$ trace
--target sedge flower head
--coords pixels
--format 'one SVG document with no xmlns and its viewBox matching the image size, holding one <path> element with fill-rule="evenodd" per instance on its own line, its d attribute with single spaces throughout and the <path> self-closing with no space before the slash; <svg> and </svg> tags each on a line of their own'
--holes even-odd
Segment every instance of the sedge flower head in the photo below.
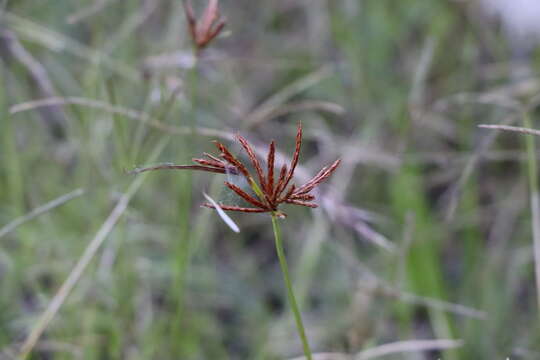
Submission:
<svg viewBox="0 0 540 360">
<path fill-rule="evenodd" d="M 203 171 L 224 174 L 231 174 L 244 177 L 252 191 L 248 192 L 228 181 L 223 182 L 226 186 L 251 206 L 242 206 L 219 204 L 220 208 L 227 211 L 234 211 L 252 213 L 262 213 L 269 212 L 281 217 L 287 216 L 277 208 L 282 204 L 289 204 L 315 208 L 319 206 L 314 202 L 315 196 L 310 192 L 317 186 L 331 176 L 340 164 L 340 159 L 323 168 L 312 178 L 301 186 L 297 186 L 293 180 L 298 163 L 302 141 L 302 128 L 299 123 L 296 136 L 295 147 L 292 159 L 289 165 L 283 164 L 277 174 L 275 170 L 275 141 L 270 141 L 265 163 L 261 163 L 248 141 L 239 134 L 235 137 L 242 147 L 254 168 L 256 176 L 253 176 L 244 163 L 234 156 L 228 148 L 218 141 L 213 141 L 220 153 L 218 157 L 204 152 L 204 157 L 192 159 L 195 165 L 176 165 L 168 164 L 147 168 L 134 170 L 139 172 L 162 169 L 183 169 Z M 203 207 L 216 208 L 212 203 L 204 203 Z"/>
<path fill-rule="evenodd" d="M 190 0 L 184 0 L 184 8 L 186 15 L 190 37 L 197 52 L 198 53 L 210 44 L 212 40 L 216 38 L 223 29 L 225 25 L 225 20 L 221 17 L 219 9 L 219 0 L 209 0 L 209 1 L 199 20 L 195 16 L 194 11 Z"/>
</svg>

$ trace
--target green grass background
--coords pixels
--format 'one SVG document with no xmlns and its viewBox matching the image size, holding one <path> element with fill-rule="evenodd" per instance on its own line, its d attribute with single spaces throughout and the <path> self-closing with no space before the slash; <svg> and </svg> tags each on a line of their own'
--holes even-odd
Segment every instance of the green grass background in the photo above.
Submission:
<svg viewBox="0 0 540 360">
<path fill-rule="evenodd" d="M 195 69 L 180 65 L 148 67 L 151 57 L 189 59 L 191 48 L 180 0 L 108 1 L 101 10 L 80 19 L 73 17 L 99 1 L 3 1 L 0 30 L 11 31 L 46 72 L 57 96 L 82 98 L 79 103 L 60 107 L 64 134 L 61 139 L 50 131 L 51 116 L 36 109 L 12 113 L 12 106 L 44 97 L 25 65 L 2 49 L 0 69 L 0 227 L 36 207 L 80 187 L 85 194 L 30 221 L 0 239 L 0 358 L 11 359 L 134 177 L 124 171 L 149 164 L 149 156 L 163 140 L 168 143 L 151 164 L 163 162 L 188 163 L 192 157 L 212 150 L 211 137 L 196 128 L 211 128 L 230 134 L 239 131 L 258 145 L 276 139 L 279 151 L 291 154 L 297 122 L 306 129 L 300 163 L 310 175 L 340 156 L 345 163 L 322 189 L 320 204 L 331 200 L 348 207 L 323 206 L 316 210 L 285 208 L 289 216 L 282 224 L 287 252 L 313 352 L 341 352 L 351 354 L 389 342 L 422 339 L 463 339 L 463 346 L 453 351 L 399 353 L 383 359 L 539 359 L 540 348 L 524 138 L 476 128 L 479 123 L 517 122 L 516 111 L 504 104 L 533 102 L 540 88 L 533 74 L 519 82 L 511 77 L 515 67 L 507 41 L 495 22 L 488 22 L 467 2 L 435 0 L 388 0 L 222 1 L 222 11 L 227 19 L 226 31 L 205 53 Z M 243 231 L 238 235 L 229 230 L 213 211 L 199 207 L 205 190 L 219 199 L 222 176 L 209 174 L 162 171 L 149 174 L 124 213 L 37 344 L 31 359 L 285 359 L 301 355 L 301 348 L 288 307 L 275 253 L 269 215 L 231 214 Z M 158 126 L 151 126 L 114 106 L 149 115 Z M 391 251 L 374 243 L 375 233 L 388 239 Z M 283 111 L 307 101 L 317 106 L 294 112 Z M 324 101 L 339 105 L 343 111 L 320 110 Z M 458 306 L 481 310 L 483 317 L 473 316 Z M 533 71 L 539 68 L 535 52 L 530 58 Z M 255 122 L 260 110 L 273 110 Z M 105 109 L 89 105 L 99 100 Z"/>
</svg>

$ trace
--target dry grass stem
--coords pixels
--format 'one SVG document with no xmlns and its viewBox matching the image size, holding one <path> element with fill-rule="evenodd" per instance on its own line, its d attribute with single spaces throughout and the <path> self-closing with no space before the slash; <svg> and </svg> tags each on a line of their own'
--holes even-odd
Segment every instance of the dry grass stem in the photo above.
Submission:
<svg viewBox="0 0 540 360">
<path fill-rule="evenodd" d="M 95 0 L 92 4 L 88 6 L 78 10 L 70 15 L 66 18 L 66 22 L 71 25 L 73 25 L 94 15 L 101 11 L 108 5 L 119 0 Z"/>
<path fill-rule="evenodd" d="M 316 71 L 309 74 L 304 77 L 299 79 L 288 85 L 274 94 L 248 114 L 245 118 L 244 122 L 248 128 L 254 127 L 267 120 L 272 118 L 274 113 L 283 111 L 282 106 L 288 106 L 285 105 L 288 100 L 312 87 L 331 75 L 333 71 L 332 67 L 328 66 L 324 66 Z"/>
<path fill-rule="evenodd" d="M 437 351 L 456 348 L 463 346 L 464 342 L 461 340 L 438 339 L 434 340 L 415 340 L 394 342 L 374 347 L 360 352 L 354 355 L 341 353 L 317 353 L 313 354 L 313 360 L 367 360 L 385 357 L 394 354 L 398 354 L 416 352 L 418 353 L 428 351 Z M 288 359 L 291 360 L 306 360 L 304 356 Z"/>
<path fill-rule="evenodd" d="M 173 135 L 188 135 L 192 133 L 192 129 L 188 126 L 177 126 L 169 125 L 152 118 L 146 113 L 120 106 L 115 105 L 102 101 L 93 99 L 78 97 L 53 97 L 18 104 L 11 106 L 9 110 L 10 114 L 17 114 L 17 113 L 55 105 L 77 105 L 89 107 L 102 110 L 114 114 L 118 114 L 124 116 L 128 119 L 140 121 L 146 125 Z M 213 137 L 217 137 L 228 140 L 234 139 L 232 133 L 226 131 L 201 127 L 196 127 L 195 130 L 198 135 Z"/>
<path fill-rule="evenodd" d="M 487 318 L 487 313 L 464 305 L 449 302 L 433 298 L 421 296 L 403 291 L 396 288 L 380 278 L 369 268 L 352 255 L 352 251 L 345 246 L 338 243 L 332 243 L 332 248 L 358 276 L 361 286 L 359 291 L 364 291 L 367 283 L 369 292 L 394 298 L 407 303 L 418 305 L 435 310 L 443 311 L 462 316 L 483 320 Z"/>
<path fill-rule="evenodd" d="M 55 295 L 32 329 L 22 346 L 20 356 L 24 359 L 32 350 L 46 328 L 53 319 L 62 305 L 77 283 L 88 265 L 95 255 L 102 244 L 114 227 L 126 209 L 131 198 L 142 183 L 142 177 L 135 180 L 126 193 L 120 199 L 111 213 L 95 236 L 90 242 L 75 266 L 72 270 L 67 278 Z"/>
<path fill-rule="evenodd" d="M 299 112 L 310 111 L 320 111 L 339 116 L 344 115 L 346 111 L 345 108 L 338 104 L 325 101 L 308 100 L 300 102 L 285 104 L 282 106 L 276 108 L 266 114 L 261 114 L 262 117 L 260 119 L 256 124 L 252 124 L 252 126 L 277 118 L 282 116 Z"/>
<path fill-rule="evenodd" d="M 490 129 L 507 131 L 516 132 L 523 134 L 531 135 L 540 136 L 540 130 L 533 129 L 521 127 L 504 125 L 480 124 L 482 125 L 478 125 L 478 127 L 483 128 Z"/>
<path fill-rule="evenodd" d="M 319 353 L 316 353 L 312 354 L 312 356 L 313 360 L 354 360 L 353 355 L 345 354 L 346 353 L 330 352 L 323 352 Z M 289 359 L 287 360 L 306 360 L 305 356 L 299 356 L 301 357 L 297 357 Z"/>
<path fill-rule="evenodd" d="M 436 351 L 461 347 L 465 344 L 462 340 L 448 339 L 438 339 L 434 340 L 415 340 L 394 342 L 378 346 L 358 353 L 354 358 L 354 360 L 366 360 L 378 358 L 394 354 L 413 352 Z"/>
<path fill-rule="evenodd" d="M 445 220 L 448 224 L 454 219 L 461 197 L 462 189 L 469 179 L 481 158 L 486 154 L 491 146 L 496 141 L 497 133 L 490 134 L 479 142 L 475 150 L 466 163 L 462 172 L 458 180 L 447 192 L 444 197 L 448 202 L 447 208 L 445 216 Z M 507 117 L 503 122 L 507 124 L 517 121 L 517 115 L 514 114 Z"/>
<path fill-rule="evenodd" d="M 140 72 L 127 64 L 119 61 L 101 51 L 98 51 L 62 34 L 25 18 L 14 14 L 8 11 L 4 11 L 1 15 L 8 28 L 12 29 L 21 38 L 41 45 L 54 52 L 65 52 L 76 56 L 83 60 L 92 64 L 101 65 L 111 70 L 125 79 L 138 83 L 140 80 Z"/>
<path fill-rule="evenodd" d="M 8 64 L 10 60 L 9 57 L 16 59 L 26 70 L 33 82 L 41 97 L 52 97 L 56 95 L 56 91 L 49 77 L 47 69 L 22 45 L 14 33 L 12 31 L 0 28 L 0 57 Z M 40 108 L 40 115 L 47 126 L 51 134 L 55 137 L 60 139 L 64 137 L 64 129 L 67 120 L 62 108 L 58 105 L 54 105 L 46 108 Z"/>
</svg>

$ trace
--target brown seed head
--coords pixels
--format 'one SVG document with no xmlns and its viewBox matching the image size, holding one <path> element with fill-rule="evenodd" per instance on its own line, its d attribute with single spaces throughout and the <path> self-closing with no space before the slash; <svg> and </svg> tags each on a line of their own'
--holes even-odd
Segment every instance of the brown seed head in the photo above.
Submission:
<svg viewBox="0 0 540 360">
<path fill-rule="evenodd" d="M 193 161 L 198 165 L 176 165 L 168 164 L 148 168 L 138 169 L 134 172 L 139 172 L 163 169 L 184 169 L 204 171 L 224 174 L 230 173 L 244 177 L 251 188 L 253 196 L 236 185 L 227 181 L 223 184 L 253 207 L 244 207 L 224 205 L 219 204 L 223 210 L 256 213 L 271 212 L 280 217 L 285 217 L 286 214 L 278 210 L 278 206 L 283 203 L 315 208 L 319 205 L 313 202 L 316 197 L 310 193 L 313 189 L 328 178 L 336 170 L 340 163 L 339 159 L 319 171 L 314 177 L 304 184 L 298 187 L 293 182 L 289 187 L 299 160 L 302 138 L 302 129 L 299 123 L 296 138 L 295 150 L 289 167 L 284 163 L 281 168 L 276 182 L 274 178 L 275 152 L 275 144 L 273 140 L 270 144 L 265 166 L 260 162 L 248 141 L 238 134 L 237 139 L 243 148 L 257 174 L 257 182 L 252 176 L 245 165 L 233 155 L 226 146 L 216 141 L 214 143 L 220 152 L 219 157 L 204 153 L 205 158 L 194 158 Z M 205 203 L 202 206 L 214 208 L 213 204 Z M 266 175 L 262 169 L 266 167 Z"/>
<path fill-rule="evenodd" d="M 207 6 L 203 12 L 202 16 L 197 21 L 191 4 L 191 0 L 185 0 L 183 2 L 187 20 L 189 33 L 197 53 L 198 55 L 202 49 L 208 46 L 211 41 L 216 38 L 225 26 L 225 20 L 220 16 L 219 5 L 219 0 L 209 0 Z"/>
</svg>

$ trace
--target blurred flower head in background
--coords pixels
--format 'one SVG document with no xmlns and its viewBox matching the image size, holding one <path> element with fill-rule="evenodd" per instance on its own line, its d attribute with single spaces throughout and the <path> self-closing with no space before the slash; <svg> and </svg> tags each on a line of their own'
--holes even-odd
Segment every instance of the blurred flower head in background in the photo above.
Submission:
<svg viewBox="0 0 540 360">
<path fill-rule="evenodd" d="M 188 24 L 188 28 L 193 43 L 198 54 L 203 49 L 208 46 L 213 39 L 216 38 L 225 26 L 225 20 L 221 17 L 219 9 L 219 0 L 209 0 L 209 1 L 203 13 L 199 19 L 196 18 L 190 0 L 187 0 L 183 2 Z"/>
</svg>

